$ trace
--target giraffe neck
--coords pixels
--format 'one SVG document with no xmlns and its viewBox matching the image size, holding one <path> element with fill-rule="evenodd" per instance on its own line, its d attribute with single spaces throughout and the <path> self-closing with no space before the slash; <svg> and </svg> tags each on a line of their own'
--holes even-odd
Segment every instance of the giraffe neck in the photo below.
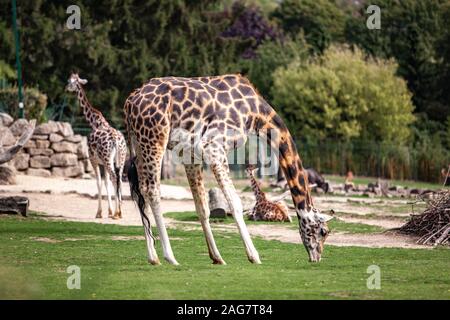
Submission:
<svg viewBox="0 0 450 320">
<path fill-rule="evenodd" d="M 78 84 L 77 96 L 81 107 L 82 107 L 84 116 L 88 122 L 92 129 L 105 128 L 109 127 L 108 123 L 100 111 L 92 107 L 90 103 L 82 86 Z"/>
<path fill-rule="evenodd" d="M 266 197 L 264 192 L 262 191 L 258 182 L 254 176 L 253 170 L 249 170 L 249 177 L 251 182 L 251 186 L 255 196 L 256 200 L 256 202 L 258 202 L 266 200 Z"/>
<path fill-rule="evenodd" d="M 267 138 L 272 148 L 278 150 L 279 164 L 286 178 L 296 210 L 310 210 L 313 206 L 312 199 L 308 183 L 308 178 L 306 170 L 304 169 L 294 141 L 283 121 L 271 107 L 263 100 L 263 107 L 268 111 L 266 116 L 259 116 L 259 128 L 255 128 L 259 133 Z"/>
</svg>

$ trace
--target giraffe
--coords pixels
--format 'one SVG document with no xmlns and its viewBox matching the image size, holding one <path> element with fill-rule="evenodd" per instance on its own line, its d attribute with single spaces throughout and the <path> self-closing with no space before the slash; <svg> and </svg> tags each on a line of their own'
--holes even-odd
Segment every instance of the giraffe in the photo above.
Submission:
<svg viewBox="0 0 450 320">
<path fill-rule="evenodd" d="M 127 138 L 131 154 L 135 158 L 129 172 L 130 186 L 133 197 L 137 201 L 143 220 L 148 221 L 148 214 L 153 213 L 160 236 L 164 257 L 169 263 L 177 265 L 169 240 L 160 206 L 160 175 L 162 158 L 166 149 L 183 156 L 184 167 L 193 196 L 197 213 L 204 233 L 210 257 L 214 264 L 226 264 L 216 245 L 209 221 L 210 212 L 207 203 L 202 171 L 202 161 L 209 165 L 229 205 L 250 262 L 257 264 L 261 263 L 259 255 L 253 243 L 243 218 L 243 209 L 242 204 L 230 177 L 227 156 L 228 151 L 243 145 L 249 133 L 253 132 L 267 139 L 273 150 L 278 152 L 278 161 L 287 180 L 299 220 L 299 231 L 311 263 L 320 261 L 323 250 L 323 245 L 329 233 L 327 223 L 332 217 L 319 212 L 314 206 L 308 184 L 307 175 L 297 151 L 295 143 L 283 121 L 273 109 L 257 92 L 248 80 L 242 75 L 228 75 L 190 78 L 176 77 L 153 78 L 131 93 L 124 104 L 125 123 L 127 131 Z M 155 242 L 148 224 L 144 223 L 148 255 L 148 261 L 152 264 L 160 264 L 155 248 Z"/>
<path fill-rule="evenodd" d="M 255 179 L 254 173 L 257 169 L 253 166 L 248 166 L 246 170 L 250 180 L 253 192 L 254 192 L 256 203 L 249 215 L 249 220 L 260 221 L 269 221 L 288 222 L 292 222 L 292 220 L 288 213 L 288 209 L 285 203 L 280 201 L 279 202 L 275 202 L 268 200 L 265 193 L 261 190 L 259 182 Z"/>
<path fill-rule="evenodd" d="M 122 218 L 121 206 L 122 202 L 121 186 L 122 184 L 122 174 L 127 152 L 127 148 L 125 138 L 121 132 L 111 127 L 100 111 L 92 107 L 89 102 L 83 87 L 88 81 L 80 78 L 77 74 L 71 74 L 66 89 L 71 92 L 76 92 L 81 107 L 85 117 L 92 129 L 88 137 L 89 158 L 94 170 L 96 177 L 98 192 L 98 208 L 96 218 L 102 218 L 102 191 L 100 166 L 104 167 L 104 179 L 108 200 L 108 217 L 115 219 Z M 114 187 L 115 209 L 113 216 L 111 193 L 109 185 L 111 180 Z"/>
</svg>

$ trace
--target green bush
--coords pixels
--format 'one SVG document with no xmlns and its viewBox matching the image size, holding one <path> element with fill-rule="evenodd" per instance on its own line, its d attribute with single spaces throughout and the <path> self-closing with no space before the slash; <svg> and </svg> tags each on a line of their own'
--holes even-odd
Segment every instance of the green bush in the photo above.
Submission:
<svg viewBox="0 0 450 320">
<path fill-rule="evenodd" d="M 25 117 L 29 119 L 37 119 L 39 123 L 45 121 L 44 112 L 47 105 L 47 96 L 35 88 L 24 88 L 24 95 Z M 18 115 L 18 91 L 17 87 L 12 87 L 10 88 L 6 88 L 0 89 L 0 108 L 4 111 L 8 113 L 12 116 L 16 118 Z"/>
<path fill-rule="evenodd" d="M 405 81 L 395 75 L 397 65 L 392 61 L 375 60 L 366 56 L 358 49 L 352 51 L 346 48 L 332 47 L 324 52 L 323 57 L 314 59 L 307 62 L 294 62 L 287 67 L 280 68 L 274 73 L 273 101 L 294 133 L 300 133 L 302 138 L 308 141 L 315 141 L 327 138 L 347 140 L 354 138 L 399 144 L 406 144 L 411 134 L 410 126 L 415 119 L 410 94 L 407 88 Z"/>
</svg>

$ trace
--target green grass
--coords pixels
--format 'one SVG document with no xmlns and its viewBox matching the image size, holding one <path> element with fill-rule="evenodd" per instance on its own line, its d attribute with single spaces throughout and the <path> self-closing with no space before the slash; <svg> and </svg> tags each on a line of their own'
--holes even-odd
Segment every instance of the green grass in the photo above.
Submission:
<svg viewBox="0 0 450 320">
<path fill-rule="evenodd" d="M 328 224 L 330 228 L 333 232 L 358 233 L 371 233 L 380 232 L 384 230 L 383 228 L 376 226 L 369 225 L 360 223 L 347 223 L 337 219 L 332 219 Z M 185 222 L 198 222 L 198 217 L 196 212 L 171 212 L 164 215 L 178 221 Z M 263 224 L 276 225 L 290 228 L 294 229 L 298 229 L 298 217 L 293 217 L 292 223 L 269 222 L 263 221 L 256 221 L 246 220 L 246 224 Z M 235 224 L 233 217 L 229 217 L 225 219 L 210 218 L 211 225 L 218 224 Z"/>
<path fill-rule="evenodd" d="M 405 187 L 412 189 L 438 189 L 442 188 L 442 184 L 431 183 L 418 181 L 404 180 L 388 180 L 391 186 L 399 185 Z M 375 183 L 378 179 L 375 177 L 356 177 L 352 180 L 355 184 L 359 184 L 366 185 L 370 183 Z M 346 177 L 335 175 L 324 175 L 325 179 L 335 183 L 344 183 Z"/>
<path fill-rule="evenodd" d="M 202 232 L 169 230 L 175 254 L 181 265 L 176 267 L 164 263 L 160 266 L 151 266 L 146 261 L 145 240 L 113 241 L 112 236 L 142 236 L 142 228 L 88 223 L 49 221 L 37 218 L 2 217 L 0 223 L 0 298 L 90 299 L 313 299 L 342 299 L 346 298 L 367 299 L 450 299 L 450 250 L 441 248 L 433 250 L 346 248 L 327 246 L 320 264 L 309 264 L 304 248 L 300 245 L 255 239 L 254 241 L 263 261 L 263 265 L 252 265 L 247 261 L 241 241 L 237 235 L 216 233 L 217 244 L 228 266 L 211 265 Z M 71 264 L 81 267 L 81 290 L 68 290 L 66 286 L 67 276 L 66 270 Z M 378 265 L 381 269 L 381 290 L 369 290 L 366 286 L 368 275 L 366 271 L 369 265 Z M 44 237 L 61 241 L 56 243 L 36 242 L 35 237 Z M 79 241 L 63 241 L 68 238 L 77 238 Z"/>
</svg>

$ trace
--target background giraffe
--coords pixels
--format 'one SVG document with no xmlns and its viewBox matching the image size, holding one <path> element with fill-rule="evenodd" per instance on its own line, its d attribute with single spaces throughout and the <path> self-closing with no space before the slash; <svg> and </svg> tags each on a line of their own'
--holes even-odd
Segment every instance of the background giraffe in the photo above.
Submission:
<svg viewBox="0 0 450 320">
<path fill-rule="evenodd" d="M 194 199 L 196 208 L 206 239 L 210 256 L 214 263 L 225 264 L 216 246 L 209 221 L 209 210 L 204 187 L 201 162 L 191 161 L 195 159 L 207 161 L 229 205 L 246 249 L 248 259 L 254 263 L 260 263 L 259 255 L 254 246 L 244 221 L 242 204 L 229 175 L 227 152 L 233 148 L 238 148 L 244 144 L 250 131 L 266 137 L 279 154 L 279 162 L 288 182 L 299 220 L 299 228 L 304 245 L 309 255 L 310 261 L 320 261 L 324 242 L 328 234 L 327 221 L 332 218 L 323 214 L 313 207 L 306 173 L 296 150 L 295 143 L 282 120 L 272 108 L 256 91 L 246 78 L 239 75 L 218 76 L 194 78 L 169 77 L 152 79 L 139 88 L 133 91 L 125 102 L 124 109 L 128 138 L 132 156 L 136 156 L 135 164 L 129 173 L 131 190 L 135 199 L 143 199 L 138 203 L 141 214 L 148 215 L 152 210 L 159 232 L 165 259 L 173 264 L 178 264 L 173 254 L 160 208 L 160 175 L 162 158 L 166 149 L 173 149 L 177 155 L 182 153 L 185 169 Z M 149 236 L 150 232 L 145 232 L 150 264 L 160 264 L 154 245 L 154 239 Z"/>
<path fill-rule="evenodd" d="M 249 220 L 260 221 L 271 221 L 288 222 L 292 222 L 292 220 L 288 213 L 288 209 L 285 203 L 281 201 L 274 202 L 267 199 L 266 194 L 261 190 L 259 182 L 256 179 L 254 174 L 257 169 L 253 166 L 249 165 L 246 170 L 251 183 L 251 186 L 254 193 L 256 202 L 249 216 Z"/>
<path fill-rule="evenodd" d="M 100 166 L 104 167 L 104 177 L 108 200 L 108 216 L 119 220 L 122 216 L 121 210 L 122 198 L 121 190 L 122 182 L 122 174 L 127 152 L 126 143 L 123 134 L 119 131 L 111 127 L 100 111 L 92 107 L 89 102 L 82 86 L 88 82 L 81 78 L 76 74 L 72 74 L 68 80 L 67 91 L 76 92 L 81 107 L 86 119 L 91 126 L 92 130 L 88 137 L 89 157 L 96 176 L 98 192 L 98 208 L 96 218 L 102 218 L 102 208 L 101 204 L 102 198 L 102 191 Z M 113 214 L 110 185 L 111 180 L 114 187 L 115 206 L 114 217 Z"/>
</svg>

